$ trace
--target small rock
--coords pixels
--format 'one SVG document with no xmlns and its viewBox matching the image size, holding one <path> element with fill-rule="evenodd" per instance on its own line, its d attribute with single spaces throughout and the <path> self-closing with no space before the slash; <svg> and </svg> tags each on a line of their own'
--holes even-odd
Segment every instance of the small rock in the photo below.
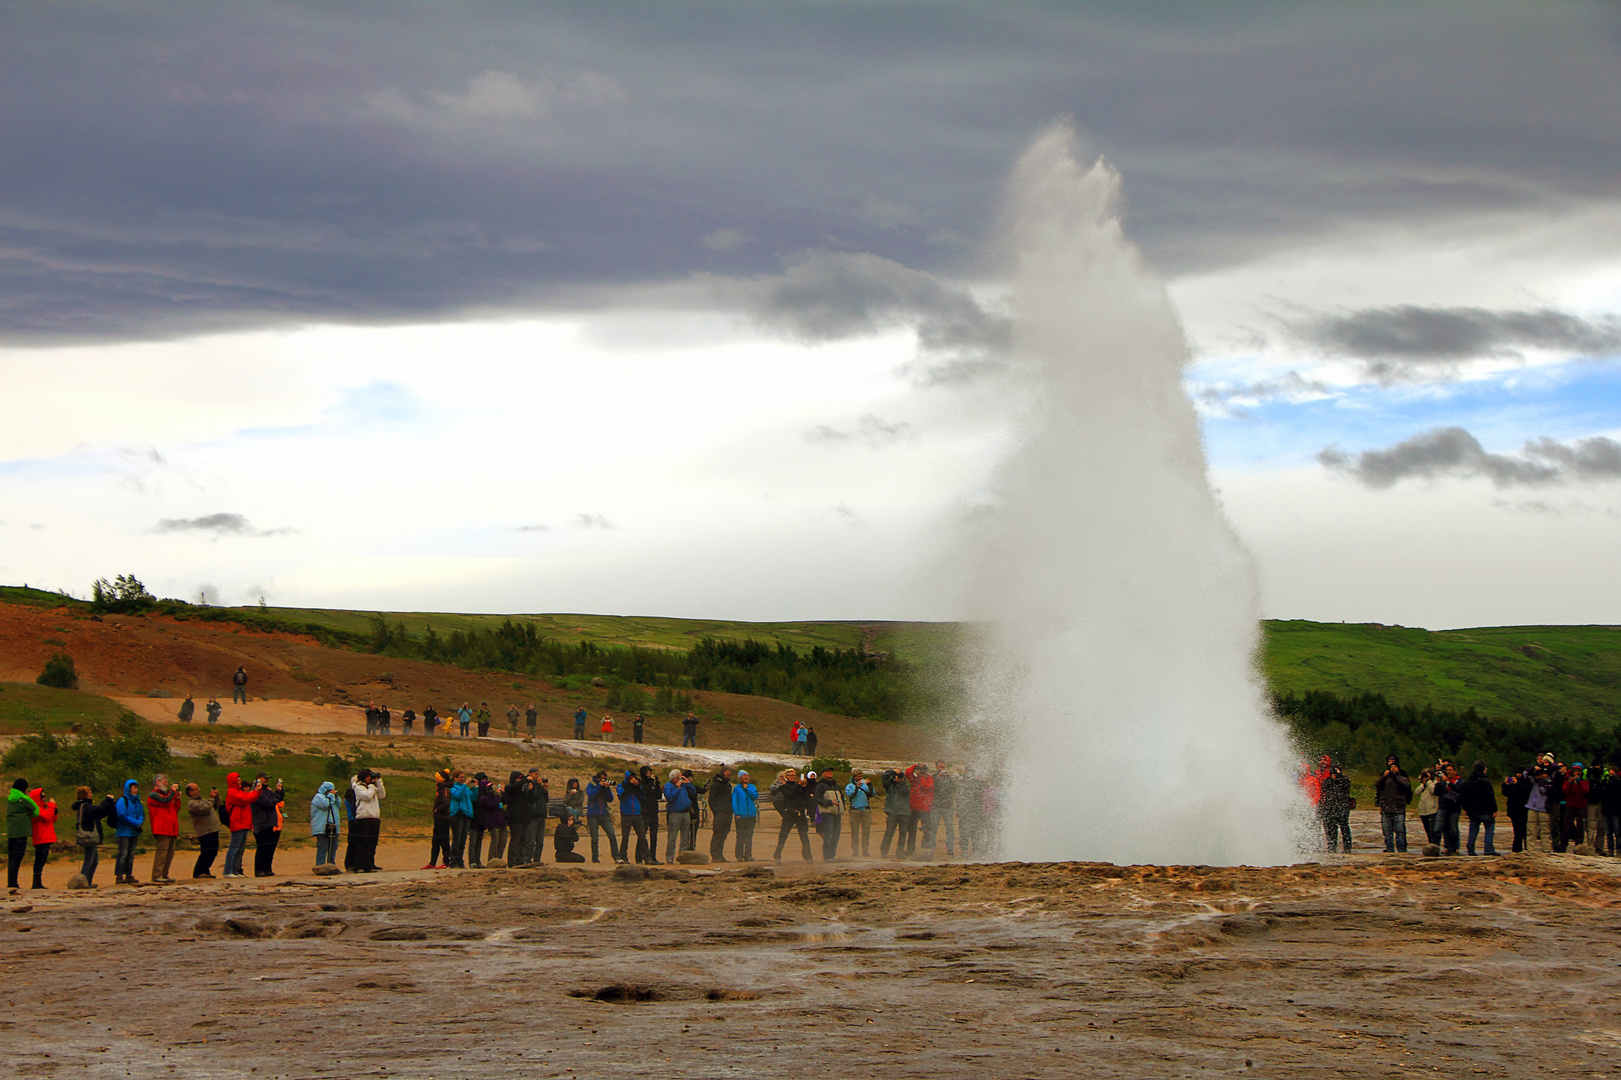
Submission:
<svg viewBox="0 0 1621 1080">
<path fill-rule="evenodd" d="M 676 862 L 684 864 L 706 864 L 710 862 L 710 856 L 706 853 L 695 851 L 684 851 L 677 854 Z"/>
<path fill-rule="evenodd" d="M 485 868 L 490 869 L 500 869 L 507 868 L 507 862 L 503 859 L 490 859 L 485 862 Z"/>
<path fill-rule="evenodd" d="M 1591 856 L 1595 854 L 1595 850 L 1593 846 L 1588 844 L 1578 844 L 1573 849 L 1573 853 L 1579 856 Z"/>
<path fill-rule="evenodd" d="M 69 890 L 82 890 L 91 888 L 90 884 L 82 874 L 74 874 L 67 882 L 65 887 Z"/>
<path fill-rule="evenodd" d="M 330 876 L 339 875 L 343 872 L 336 864 L 326 863 L 314 867 L 313 872 L 318 876 Z"/>
<path fill-rule="evenodd" d="M 611 876 L 616 880 L 629 881 L 645 880 L 648 876 L 648 868 L 644 866 L 631 864 L 624 864 L 616 867 Z"/>
<path fill-rule="evenodd" d="M 9 914 L 26 914 L 33 910 L 32 904 L 28 903 L 20 903 L 16 905 L 7 907 L 4 910 Z"/>
<path fill-rule="evenodd" d="M 1438 857 L 1442 854 L 1439 846 L 1434 844 L 1430 844 L 1424 846 L 1421 850 L 1421 854 L 1425 857 Z"/>
<path fill-rule="evenodd" d="M 591 679 L 591 686 L 598 688 L 602 688 L 606 686 L 605 680 L 600 677 L 595 677 Z"/>
</svg>

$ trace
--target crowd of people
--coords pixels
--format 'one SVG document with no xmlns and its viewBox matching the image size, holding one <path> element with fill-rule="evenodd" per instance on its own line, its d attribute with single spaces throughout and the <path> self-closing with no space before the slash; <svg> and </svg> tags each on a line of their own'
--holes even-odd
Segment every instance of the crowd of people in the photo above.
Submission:
<svg viewBox="0 0 1621 1080">
<path fill-rule="evenodd" d="M 810 832 L 818 834 L 821 860 L 837 860 L 846 835 L 850 857 L 872 857 L 873 813 L 884 814 L 878 857 L 933 859 L 943 840 L 946 857 L 987 855 L 999 798 L 996 786 L 971 772 L 920 763 L 873 778 L 856 768 L 843 780 L 832 773 L 783 769 L 763 789 L 748 772 L 723 767 L 704 778 L 687 769 L 671 769 L 662 776 L 647 764 L 612 778 L 603 770 L 584 782 L 570 778 L 558 794 L 538 768 L 512 771 L 504 784 L 484 774 L 448 768 L 436 773 L 428 869 L 527 865 L 543 861 L 548 837 L 556 863 L 585 863 L 584 841 L 589 841 L 589 861 L 634 862 L 653 865 L 672 862 L 698 846 L 700 827 L 709 828 L 709 860 L 756 862 L 754 839 L 763 804 L 775 810 L 780 822 L 772 858 L 779 860 L 796 834 L 802 859 L 815 859 Z M 222 878 L 247 878 L 245 859 L 252 840 L 252 877 L 274 877 L 277 852 L 288 821 L 288 798 L 283 783 L 262 772 L 252 777 L 232 771 L 222 789 L 176 784 L 160 773 L 145 792 L 135 777 L 99 799 L 89 787 L 79 787 L 70 806 L 85 887 L 94 887 L 102 846 L 112 835 L 116 884 L 139 884 L 133 869 L 138 846 L 150 840 L 152 884 L 169 884 L 183 819 L 198 847 L 190 878 L 210 880 L 223 847 Z M 378 772 L 361 768 L 343 788 L 325 780 L 310 798 L 307 817 L 318 872 L 337 873 L 341 849 L 343 872 L 376 873 L 385 785 Z M 16 889 L 29 845 L 34 849 L 33 888 L 44 888 L 42 873 L 57 842 L 58 802 L 42 789 L 18 777 L 8 795 L 8 886 Z"/>
<path fill-rule="evenodd" d="M 1416 784 L 1402 767 L 1396 755 L 1390 755 L 1373 788 L 1386 853 L 1406 853 L 1408 808 L 1415 808 L 1427 843 L 1446 855 L 1468 854 L 1497 855 L 1495 829 L 1500 797 L 1512 829 L 1512 852 L 1564 853 L 1585 843 L 1598 855 L 1616 856 L 1621 842 L 1621 767 L 1559 762 L 1552 753 L 1543 753 L 1531 764 L 1494 781 L 1485 762 L 1475 761 L 1466 778 L 1455 764 L 1443 759 L 1420 771 Z M 1315 769 L 1303 769 L 1302 784 L 1323 826 L 1328 851 L 1352 849 L 1349 815 L 1355 805 L 1348 776 L 1325 754 Z"/>
</svg>

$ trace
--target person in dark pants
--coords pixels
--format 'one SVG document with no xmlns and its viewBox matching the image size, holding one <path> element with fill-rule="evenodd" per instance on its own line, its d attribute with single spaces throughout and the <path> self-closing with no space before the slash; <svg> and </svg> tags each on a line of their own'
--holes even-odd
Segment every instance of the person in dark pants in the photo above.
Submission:
<svg viewBox="0 0 1621 1080">
<path fill-rule="evenodd" d="M 696 732 L 700 720 L 690 711 L 682 721 L 683 734 L 682 747 L 697 747 Z"/>
<path fill-rule="evenodd" d="M 115 801 L 113 814 L 108 818 L 113 822 L 117 849 L 115 860 L 115 881 L 124 884 L 137 884 L 133 874 L 135 848 L 139 840 L 146 817 L 145 803 L 139 795 L 138 782 L 129 778 L 124 784 L 123 795 Z"/>
<path fill-rule="evenodd" d="M 8 795 L 6 818 L 8 837 L 8 888 L 20 890 L 19 875 L 28 850 L 34 819 L 39 813 L 39 806 L 28 793 L 28 784 L 25 778 L 16 778 Z"/>
<path fill-rule="evenodd" d="M 895 854 L 898 859 L 904 857 L 904 832 L 911 818 L 910 797 L 910 783 L 906 776 L 897 770 L 888 769 L 881 776 L 885 789 L 884 811 L 886 818 L 885 830 L 880 845 L 880 857 L 888 857 L 892 839 L 895 845 Z"/>
<path fill-rule="evenodd" d="M 642 713 L 637 713 L 633 721 L 632 728 L 633 742 L 639 744 L 643 743 L 645 717 Z"/>
<path fill-rule="evenodd" d="M 706 789 L 697 786 L 692 770 L 683 768 L 682 772 L 692 791 L 692 805 L 681 844 L 681 851 L 692 851 L 696 849 L 697 835 L 702 822 L 705 805 L 703 798 Z"/>
<path fill-rule="evenodd" d="M 528 784 L 529 816 L 527 848 L 527 857 L 531 863 L 539 863 L 542 859 L 545 844 L 547 823 L 550 809 L 549 780 L 540 775 L 538 768 L 532 768 L 527 775 Z"/>
<path fill-rule="evenodd" d="M 39 809 L 32 822 L 31 841 L 34 847 L 33 880 L 32 889 L 45 889 L 42 878 L 44 868 L 48 861 L 52 849 L 57 840 L 55 825 L 58 815 L 58 806 L 55 800 L 46 795 L 42 787 L 30 789 L 28 794 Z"/>
<path fill-rule="evenodd" d="M 239 666 L 232 678 L 233 689 L 232 694 L 233 704 L 240 703 L 247 704 L 246 688 L 248 677 L 243 666 Z"/>
<path fill-rule="evenodd" d="M 1457 855 L 1460 849 L 1459 823 L 1461 812 L 1461 780 L 1455 768 L 1449 764 L 1437 782 L 1435 791 L 1438 799 L 1437 831 L 1445 855 Z"/>
<path fill-rule="evenodd" d="M 493 800 L 498 808 L 498 797 L 493 795 L 492 788 L 485 773 L 481 772 L 475 774 L 474 812 L 469 837 L 469 850 L 468 867 L 483 869 L 483 843 L 485 834 L 489 827 L 488 817 Z"/>
<path fill-rule="evenodd" d="M 713 862 L 726 862 L 724 851 L 727 839 L 731 832 L 733 821 L 732 790 L 731 771 L 729 767 L 723 767 L 710 781 L 706 797 L 711 817 L 711 830 L 710 855 Z"/>
<path fill-rule="evenodd" d="M 575 852 L 574 848 L 578 841 L 579 834 L 572 815 L 565 809 L 554 832 L 554 846 L 555 858 L 558 863 L 585 863 L 584 856 Z"/>
<path fill-rule="evenodd" d="M 452 776 L 449 795 L 450 830 L 451 834 L 449 868 L 465 868 L 465 851 L 468 832 L 472 824 L 475 810 L 475 789 L 466 782 L 465 774 L 458 769 Z"/>
<path fill-rule="evenodd" d="M 192 879 L 213 879 L 211 869 L 219 850 L 219 834 L 221 826 L 217 807 L 217 791 L 211 791 L 209 798 L 202 798 L 199 784 L 191 783 L 185 787 L 187 811 L 193 834 L 198 841 L 199 853 L 195 862 L 192 875 Z"/>
<path fill-rule="evenodd" d="M 538 719 L 538 711 L 534 703 L 530 702 L 525 712 L 526 732 L 528 741 L 533 742 L 536 736 L 536 731 Z"/>
<path fill-rule="evenodd" d="M 1375 783 L 1375 802 L 1381 814 L 1381 826 L 1385 853 L 1405 853 L 1407 849 L 1406 820 L 1407 809 L 1412 797 L 1412 784 L 1402 768 L 1396 755 L 1387 755 L 1386 769 Z"/>
<path fill-rule="evenodd" d="M 585 708 L 583 706 L 578 708 L 574 715 L 574 740 L 583 740 L 586 722 L 588 718 Z"/>
<path fill-rule="evenodd" d="M 609 807 L 614 800 L 614 788 L 608 781 L 606 771 L 599 771 L 585 788 L 587 826 L 592 848 L 591 862 L 596 863 L 601 861 L 598 842 L 599 833 L 606 835 L 611 859 L 617 863 L 625 861 L 618 848 Z"/>
<path fill-rule="evenodd" d="M 1329 852 L 1334 852 L 1343 836 L 1343 852 L 1350 853 L 1352 846 L 1349 819 L 1351 808 L 1351 781 L 1338 764 L 1330 764 L 1326 773 L 1321 780 L 1319 801 L 1317 811 L 1324 830 Z"/>
<path fill-rule="evenodd" d="M 1527 800 L 1531 794 L 1532 784 L 1529 773 L 1523 769 L 1505 776 L 1501 786 L 1506 812 L 1512 826 L 1512 852 L 1519 853 L 1525 851 L 1528 819 Z"/>
<path fill-rule="evenodd" d="M 811 862 L 813 857 L 809 837 L 808 816 L 814 805 L 814 798 L 808 779 L 800 777 L 796 770 L 790 768 L 784 771 L 770 788 L 770 796 L 782 819 L 778 842 L 774 855 L 774 861 L 781 861 L 784 848 L 791 833 L 797 831 L 800 838 L 804 862 Z"/>
<path fill-rule="evenodd" d="M 381 776 L 370 769 L 362 769 L 350 784 L 355 800 L 355 808 L 350 827 L 354 862 L 358 871 L 366 873 L 378 872 L 381 868 L 376 863 L 376 853 L 380 837 L 381 815 L 381 802 L 386 796 L 386 789 Z"/>
<path fill-rule="evenodd" d="M 447 770 L 441 770 L 435 773 L 436 789 L 431 811 L 432 821 L 432 833 L 430 847 L 430 862 L 422 869 L 432 869 L 450 866 L 451 852 L 451 776 Z"/>
<path fill-rule="evenodd" d="M 634 770 L 626 770 L 617 788 L 620 805 L 620 848 L 628 862 L 632 857 L 632 850 L 629 846 L 630 835 L 634 831 L 637 841 L 633 860 L 638 864 L 646 863 L 648 855 L 645 818 L 643 812 L 643 794 L 640 777 Z"/>
<path fill-rule="evenodd" d="M 659 804 L 663 796 L 663 786 L 658 780 L 652 766 L 644 765 L 639 770 L 639 775 L 642 797 L 643 822 L 646 829 L 648 849 L 648 865 L 659 865 L 660 861 L 657 857 L 658 849 L 659 817 Z"/>
<path fill-rule="evenodd" d="M 278 808 L 283 801 L 282 781 L 278 780 L 273 788 L 269 784 L 268 775 L 262 772 L 257 775 L 254 801 L 252 805 L 252 826 L 255 839 L 254 877 L 274 876 L 273 863 L 275 852 L 279 843 Z"/>
<path fill-rule="evenodd" d="M 1495 818 L 1498 808 L 1493 787 L 1487 776 L 1487 767 L 1484 761 L 1477 761 L 1472 769 L 1470 778 L 1460 786 L 1460 806 L 1470 821 L 1466 848 L 1468 855 L 1475 855 L 1476 838 L 1480 831 L 1484 830 L 1484 854 L 1491 857 L 1497 854 L 1494 844 Z"/>
<path fill-rule="evenodd" d="M 520 770 L 512 770 L 503 792 L 503 800 L 506 806 L 506 818 L 510 833 L 507 861 L 509 866 L 525 865 L 533 860 L 530 854 L 528 828 L 530 809 L 530 800 L 528 796 L 529 781 Z"/>
</svg>

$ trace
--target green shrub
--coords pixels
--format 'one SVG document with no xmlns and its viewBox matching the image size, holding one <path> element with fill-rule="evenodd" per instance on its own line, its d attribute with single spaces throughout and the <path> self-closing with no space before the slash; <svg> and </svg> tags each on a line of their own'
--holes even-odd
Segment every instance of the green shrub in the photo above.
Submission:
<svg viewBox="0 0 1621 1080">
<path fill-rule="evenodd" d="M 263 755 L 256 751 L 250 750 L 244 752 L 241 759 L 243 764 L 259 764 L 263 759 Z"/>
<path fill-rule="evenodd" d="M 49 779 L 62 788 L 86 784 L 99 791 L 118 791 L 126 778 L 134 777 L 149 783 L 150 774 L 168 769 L 172 756 L 166 739 L 135 713 L 123 709 L 111 729 L 99 723 L 81 735 L 57 735 L 45 732 L 25 736 L 12 746 L 0 763 L 20 773 L 34 773 L 39 780 Z"/>
<path fill-rule="evenodd" d="M 72 658 L 65 653 L 56 653 L 47 660 L 43 670 L 36 680 L 37 684 L 60 689 L 78 689 L 78 681 L 75 664 Z"/>
<path fill-rule="evenodd" d="M 211 750 L 208 750 L 199 755 L 199 760 L 202 764 L 211 768 L 217 767 L 219 763 L 217 755 Z"/>
<path fill-rule="evenodd" d="M 819 773 L 830 770 L 837 772 L 849 772 L 852 768 L 851 762 L 847 759 L 838 758 L 829 756 L 817 756 L 811 762 L 808 768 Z"/>
<path fill-rule="evenodd" d="M 336 781 L 345 781 L 351 774 L 351 763 L 340 755 L 334 754 L 326 758 L 323 768 L 324 775 Z"/>
</svg>

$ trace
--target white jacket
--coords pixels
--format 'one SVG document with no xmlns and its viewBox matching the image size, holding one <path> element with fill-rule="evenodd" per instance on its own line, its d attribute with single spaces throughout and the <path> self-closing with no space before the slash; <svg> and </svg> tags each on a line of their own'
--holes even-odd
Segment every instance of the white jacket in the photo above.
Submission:
<svg viewBox="0 0 1621 1080">
<path fill-rule="evenodd" d="M 355 811 L 354 815 L 356 819 L 380 819 L 380 801 L 387 795 L 381 777 L 370 783 L 360 783 L 357 778 L 351 778 L 351 786 L 355 796 Z"/>
</svg>

